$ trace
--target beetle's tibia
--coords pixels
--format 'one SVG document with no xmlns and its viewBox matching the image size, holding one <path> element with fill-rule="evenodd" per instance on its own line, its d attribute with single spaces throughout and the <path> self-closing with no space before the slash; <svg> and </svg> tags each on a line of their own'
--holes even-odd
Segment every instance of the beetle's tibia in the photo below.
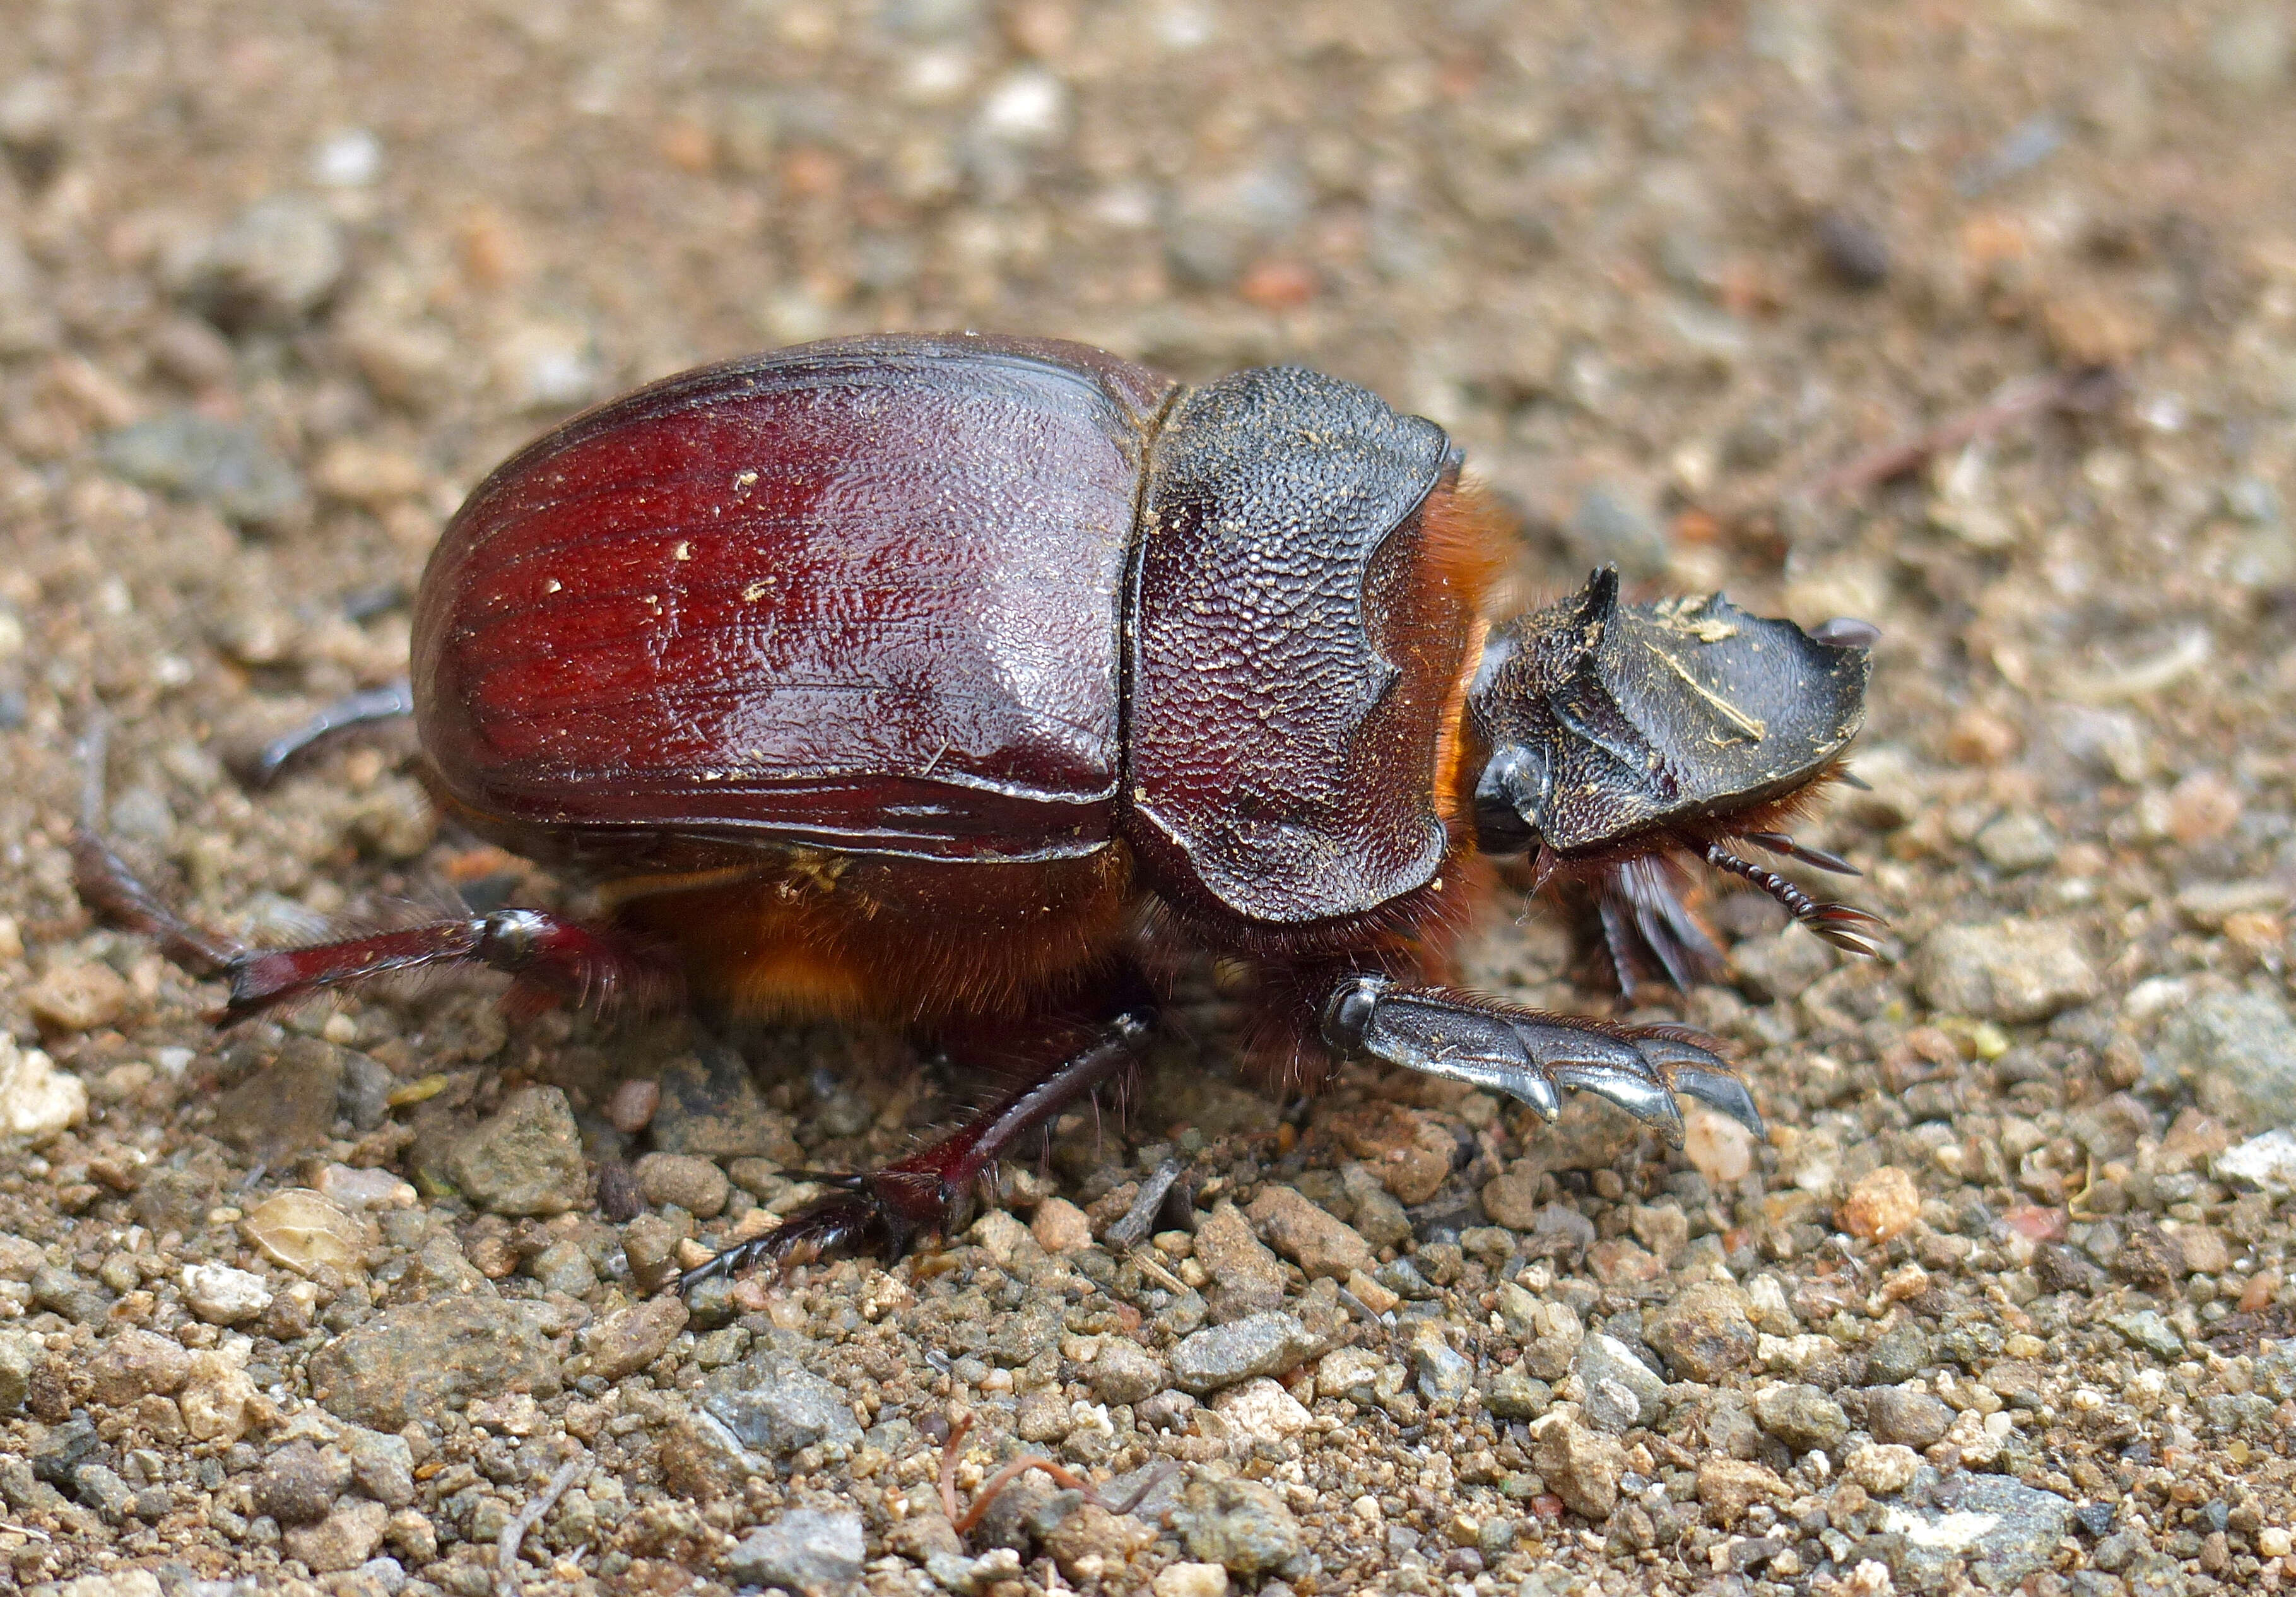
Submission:
<svg viewBox="0 0 2296 1597">
<path fill-rule="evenodd" d="M 1509 1094 L 1552 1121 L 1560 1113 L 1562 1088 L 1594 1093 L 1620 1105 L 1679 1146 L 1683 1124 L 1672 1095 L 1683 1092 L 1733 1116 L 1760 1134 L 1762 1122 L 1743 1085 L 1694 1033 L 1669 1027 L 1622 1027 L 1519 1008 L 1488 997 L 1447 989 L 1402 987 L 1375 975 L 1349 974 L 1335 987 L 1323 1008 L 1325 1040 L 1342 1056 L 1369 1058 Z"/>
</svg>

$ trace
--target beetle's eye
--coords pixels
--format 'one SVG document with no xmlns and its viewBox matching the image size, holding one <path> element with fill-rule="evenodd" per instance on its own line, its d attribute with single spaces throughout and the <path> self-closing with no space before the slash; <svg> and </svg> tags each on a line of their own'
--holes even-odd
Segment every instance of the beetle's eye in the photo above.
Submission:
<svg viewBox="0 0 2296 1597">
<path fill-rule="evenodd" d="M 1479 782 L 1475 797 L 1475 819 L 1478 848 L 1495 856 L 1527 852 L 1538 836 L 1524 811 L 1537 807 L 1541 790 L 1540 769 L 1526 748 L 1505 747 L 1494 754 Z"/>
<path fill-rule="evenodd" d="M 1533 839 L 1532 830 L 1510 803 L 1496 794 L 1479 793 L 1476 799 L 1475 822 L 1478 846 L 1482 852 L 1496 855 L 1510 855 L 1527 851 Z"/>
</svg>

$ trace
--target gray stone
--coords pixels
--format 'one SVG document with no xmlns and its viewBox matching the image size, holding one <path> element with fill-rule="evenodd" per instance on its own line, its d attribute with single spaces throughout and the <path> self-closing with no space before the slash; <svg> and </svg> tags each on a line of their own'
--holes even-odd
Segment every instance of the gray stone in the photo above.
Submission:
<svg viewBox="0 0 2296 1597">
<path fill-rule="evenodd" d="M 1911 1317 L 1904 1318 L 1867 1347 L 1866 1381 L 1877 1386 L 1894 1386 L 1912 1379 L 1932 1362 L 1928 1335 Z"/>
<path fill-rule="evenodd" d="M 1138 1403 L 1164 1388 L 1170 1380 L 1170 1372 L 1161 1360 L 1133 1341 L 1112 1338 L 1103 1341 L 1098 1353 L 1084 1370 L 1084 1378 L 1098 1401 L 1112 1405 Z"/>
<path fill-rule="evenodd" d="M 840 1388 L 781 1354 L 761 1353 L 709 1378 L 702 1406 L 732 1432 L 743 1446 L 780 1459 L 808 1447 L 820 1447 L 832 1456 L 843 1457 L 861 1443 L 862 1432 L 848 1397 Z"/>
<path fill-rule="evenodd" d="M 1492 1413 L 1501 1419 L 1534 1420 L 1546 1413 L 1553 1404 L 1552 1389 L 1546 1381 L 1537 1378 L 1520 1362 L 1498 1372 L 1490 1382 L 1486 1402 Z"/>
<path fill-rule="evenodd" d="M 2012 810 L 1996 818 L 1979 831 L 1974 840 L 1979 852 L 1999 871 L 2013 874 L 2048 865 L 2057 856 L 2062 843 L 2044 818 L 2029 810 Z"/>
<path fill-rule="evenodd" d="M 519 1392 L 554 1396 L 560 1387 L 560 1358 L 532 1314 L 521 1306 L 472 1296 L 395 1306 L 324 1346 L 311 1356 L 307 1369 L 313 1395 L 331 1413 L 373 1429 L 395 1432 L 413 1419 L 463 1406 L 472 1399 Z"/>
<path fill-rule="evenodd" d="M 1757 1335 L 1747 1315 L 1745 1293 L 1735 1287 L 1710 1282 L 1695 1284 L 1645 1318 L 1643 1339 L 1663 1358 L 1677 1379 L 1710 1383 L 1749 1361 L 1756 1349 Z"/>
<path fill-rule="evenodd" d="M 1620 1479 L 1625 1470 L 1625 1449 L 1616 1438 L 1598 1433 L 1563 1417 L 1553 1417 L 1533 1432 L 1532 1462 L 1552 1490 L 1570 1510 L 1595 1521 L 1605 1520 L 1616 1506 Z"/>
<path fill-rule="evenodd" d="M 32 1303 L 38 1308 L 49 1310 L 75 1323 L 101 1323 L 106 1319 L 113 1299 L 99 1284 L 71 1270 L 44 1266 L 35 1271 L 30 1281 Z"/>
<path fill-rule="evenodd" d="M 85 1462 L 72 1471 L 71 1481 L 76 1496 L 111 1521 L 117 1523 L 133 1511 L 136 1495 L 116 1471 L 100 1462 Z"/>
<path fill-rule="evenodd" d="M 2131 1346 L 2166 1364 L 2185 1358 L 2185 1339 L 2156 1310 L 2147 1309 L 2111 1317 L 2106 1323 Z"/>
<path fill-rule="evenodd" d="M 1937 1589 L 1946 1580 L 1949 1560 L 1960 1560 L 1979 1585 L 2000 1592 L 2016 1586 L 2028 1574 L 2051 1566 L 2059 1541 L 2072 1531 L 2074 1505 L 2063 1498 L 2002 1475 L 1956 1473 L 1939 1482 L 1928 1503 L 1888 1508 L 1882 1528 L 1905 1537 L 1904 1584 L 1921 1590 Z"/>
<path fill-rule="evenodd" d="M 2038 1021 L 2098 995 L 2098 973 L 2070 921 L 2013 919 L 1980 925 L 1944 927 L 1929 935 L 1914 962 L 1922 994 L 1932 1007 L 1942 1011 L 2013 1023 Z"/>
<path fill-rule="evenodd" d="M 259 528 L 299 520 L 308 504 L 300 478 L 253 430 L 186 410 L 168 413 L 135 422 L 108 435 L 98 446 L 98 459 L 107 471 L 140 487 L 209 504 L 227 520 Z"/>
<path fill-rule="evenodd" d="M 1282 1307 L 1288 1281 L 1282 1263 L 1259 1239 L 1246 1216 L 1231 1203 L 1223 1202 L 1199 1229 L 1194 1239 L 1194 1254 L 1210 1277 L 1203 1290 L 1212 1321 L 1217 1324 L 1235 1322 Z"/>
<path fill-rule="evenodd" d="M 1587 1336 L 1578 1347 L 1571 1366 L 1586 1390 L 1581 1403 L 1589 1421 L 1599 1429 L 1617 1433 L 1655 1422 L 1664 1410 L 1664 1379 L 1647 1366 L 1620 1339 L 1600 1332 Z"/>
<path fill-rule="evenodd" d="M 2162 1020 L 2148 1066 L 2163 1086 L 2179 1083 L 2188 1086 L 2203 1109 L 2244 1133 L 2259 1133 L 2284 1124 L 2296 1095 L 2296 1023 L 2283 1003 L 2261 992 L 2207 992 L 2179 1006 Z"/>
<path fill-rule="evenodd" d="M 1565 542 L 1579 562 L 1587 566 L 1616 563 L 1628 578 L 1657 577 L 1664 572 L 1671 553 L 1664 528 L 1620 487 L 1599 482 L 1586 488 L 1563 530 Z"/>
<path fill-rule="evenodd" d="M 1790 926 L 1778 932 L 1742 941 L 1732 949 L 1731 960 L 1742 987 L 1756 1000 L 1790 1001 L 1834 968 L 1835 961 L 1824 944 L 1800 927 Z"/>
<path fill-rule="evenodd" d="M 700 1055 L 685 1055 L 663 1068 L 660 1077 L 660 1097 L 650 1126 L 656 1151 L 714 1159 L 764 1158 L 786 1167 L 803 1166 L 806 1156 L 793 1136 L 791 1118 L 773 1109 L 766 1101 L 749 1061 L 732 1048 L 711 1047 Z"/>
<path fill-rule="evenodd" d="M 1342 1192 L 1352 1207 L 1354 1229 L 1374 1249 L 1396 1248 L 1407 1241 L 1412 1233 L 1410 1222 L 1402 1204 L 1390 1192 L 1366 1165 L 1351 1161 L 1341 1167 Z"/>
<path fill-rule="evenodd" d="M 289 325 L 306 318 L 326 300 L 340 283 L 349 260 L 342 227 L 323 203 L 300 195 L 281 194 L 257 201 L 219 231 L 168 265 L 176 287 L 206 314 L 229 329 L 250 324 Z"/>
<path fill-rule="evenodd" d="M 463 1196 L 477 1207 L 506 1216 L 548 1216 L 564 1213 L 589 1201 L 590 1185 L 578 1129 L 564 1092 L 557 1087 L 531 1086 L 509 1093 L 497 1113 L 459 1139 L 449 1156 L 449 1172 Z"/>
<path fill-rule="evenodd" d="M 1954 1420 L 1954 1412 L 1939 1399 L 1926 1391 L 1901 1384 L 1867 1391 L 1867 1427 L 1877 1442 L 1923 1450 L 1942 1439 Z"/>
<path fill-rule="evenodd" d="M 248 1500 L 255 1503 L 255 1513 L 269 1514 L 284 1526 L 308 1526 L 325 1518 L 344 1487 L 351 1486 L 351 1461 L 333 1448 L 316 1448 L 306 1441 L 295 1441 L 270 1456 L 248 1485 Z"/>
<path fill-rule="evenodd" d="M 1323 1350 L 1322 1342 L 1295 1315 L 1281 1313 L 1261 1313 L 1230 1323 L 1205 1328 L 1184 1339 L 1172 1352 L 1174 1383 L 1185 1391 L 1200 1396 L 1256 1376 L 1281 1376 Z"/>
<path fill-rule="evenodd" d="M 728 1569 L 737 1585 L 762 1585 L 810 1597 L 849 1591 L 857 1585 L 863 1572 L 865 1546 L 863 1522 L 857 1512 L 798 1510 L 756 1529 L 734 1548 L 728 1558 Z"/>
<path fill-rule="evenodd" d="M 366 1495 L 391 1508 L 405 1507 L 414 1496 L 414 1463 L 410 1444 L 404 1436 L 379 1432 L 354 1425 L 342 1426 L 336 1444 L 349 1459 L 353 1483 Z"/>
<path fill-rule="evenodd" d="M 221 1094 L 216 1101 L 215 1134 L 261 1163 L 282 1165 L 325 1142 L 331 1136 L 345 1075 L 339 1048 L 316 1037 L 290 1038 L 276 1059 Z"/>
<path fill-rule="evenodd" d="M 1472 1364 L 1448 1345 L 1439 1323 L 1423 1320 L 1414 1327 L 1408 1350 L 1421 1396 L 1428 1401 L 1456 1403 L 1471 1395 L 1473 1389 Z"/>
<path fill-rule="evenodd" d="M 1232 1479 L 1192 1482 L 1176 1519 L 1192 1559 L 1223 1565 L 1232 1573 L 1250 1580 L 1283 1568 L 1305 1550 L 1301 1529 L 1291 1510 L 1273 1489 L 1251 1481 Z"/>
<path fill-rule="evenodd" d="M 1776 1387 L 1758 1396 L 1752 1409 L 1761 1429 L 1797 1453 L 1833 1448 L 1847 1435 L 1850 1425 L 1842 1406 L 1814 1386 L 1798 1383 Z"/>
</svg>

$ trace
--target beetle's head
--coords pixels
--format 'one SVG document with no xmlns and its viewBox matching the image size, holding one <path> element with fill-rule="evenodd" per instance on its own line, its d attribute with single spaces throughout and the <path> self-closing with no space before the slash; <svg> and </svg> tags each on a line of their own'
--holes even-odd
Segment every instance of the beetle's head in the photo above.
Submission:
<svg viewBox="0 0 2296 1597">
<path fill-rule="evenodd" d="M 1762 831 L 1793 795 L 1828 774 L 1860 726 L 1875 629 L 1863 622 L 1835 620 L 1808 633 L 1791 621 L 1752 617 L 1718 594 L 1622 605 L 1615 569 L 1603 569 L 1578 595 L 1496 630 L 1470 693 L 1468 712 L 1477 744 L 1488 750 L 1474 795 L 1479 846 L 1496 854 L 1537 852 L 1544 871 L 1648 848 L 1692 846 L 1727 870 L 1736 864 L 1718 839 L 1738 834 L 1775 848 Z"/>
</svg>

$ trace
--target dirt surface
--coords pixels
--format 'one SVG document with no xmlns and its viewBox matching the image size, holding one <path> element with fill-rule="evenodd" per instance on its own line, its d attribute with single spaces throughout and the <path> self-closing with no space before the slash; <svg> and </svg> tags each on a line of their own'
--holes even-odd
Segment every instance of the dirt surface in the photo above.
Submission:
<svg viewBox="0 0 2296 1597">
<path fill-rule="evenodd" d="M 2296 1044 L 2287 976 L 2296 863 L 2296 17 L 2285 4 L 1503 4 L 542 0 L 392 8 L 22 0 L 0 30 L 0 1585 L 97 1593 L 791 1588 L 1188 1593 L 2273 1590 L 2292 1578 L 2289 1245 Z M 1197 379 L 1278 358 L 1319 365 L 1441 422 L 1521 512 L 1525 598 L 1614 558 L 1644 593 L 1726 586 L 1750 610 L 1880 624 L 1864 779 L 1801 834 L 1865 869 L 1849 895 L 1892 921 L 1887 960 L 1849 962 L 1745 895 L 1710 897 L 1735 982 L 1641 1004 L 1726 1040 L 1775 1130 L 1762 1147 L 1702 1118 L 1681 1155 L 1584 1104 L 1555 1133 L 1491 1098 L 1358 1071 L 1304 1110 L 1243 1092 L 1210 985 L 1119 1130 L 1086 1118 L 967 1240 L 890 1273 L 860 1262 L 649 1304 L 631 1273 L 801 1201 L 791 1171 L 879 1158 L 949 1111 L 951 1089 L 886 1040 L 814 1032 L 750 1039 L 756 1069 L 693 1035 L 504 1020 L 480 983 L 359 997 L 217 1039 L 201 1020 L 218 995 L 78 911 L 66 858 L 84 727 L 107 723 L 106 823 L 212 925 L 267 938 L 392 899 L 545 897 L 553 884 L 435 825 L 398 743 L 351 744 L 252 794 L 228 762 L 318 706 L 403 669 L 410 591 L 445 514 L 512 446 L 589 400 L 704 359 L 839 332 L 957 326 L 1080 338 Z M 1508 897 L 1472 953 L 1477 979 L 1530 1001 L 1605 1012 L 1563 918 Z M 960 1536 L 953 1525 L 1008 1457 L 1061 1458 L 1095 1497 L 1028 1473 Z M 1181 1182 L 1132 1247 L 1106 1236 L 1168 1160 Z M 600 1218 L 595 1162 L 652 1153 L 620 1186 L 641 1216 Z"/>
</svg>

